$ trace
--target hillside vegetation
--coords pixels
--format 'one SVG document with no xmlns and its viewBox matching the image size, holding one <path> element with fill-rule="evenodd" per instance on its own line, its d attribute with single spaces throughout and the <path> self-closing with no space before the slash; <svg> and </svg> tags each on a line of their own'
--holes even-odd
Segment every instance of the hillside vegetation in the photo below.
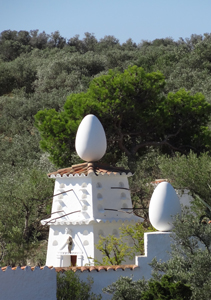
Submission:
<svg viewBox="0 0 211 300">
<path fill-rule="evenodd" d="M 24 264 L 28 262 L 44 264 L 48 229 L 40 225 L 40 220 L 46 217 L 50 213 L 54 183 L 46 177 L 46 173 L 58 167 L 69 166 L 64 164 L 80 162 L 74 151 L 74 133 L 69 144 L 69 152 L 65 150 L 66 158 L 62 160 L 53 160 L 50 151 L 44 153 L 40 146 L 41 136 L 35 124 L 35 115 L 40 111 L 54 110 L 55 114 L 62 115 L 73 100 L 77 103 L 79 95 L 86 95 L 93 89 L 93 82 L 98 82 L 108 74 L 122 74 L 127 70 L 138 70 L 142 69 L 145 74 L 156 74 L 163 83 L 156 98 L 145 96 L 149 101 L 157 99 L 154 103 L 162 103 L 157 109 L 165 106 L 161 99 L 174 99 L 175 103 L 187 96 L 190 100 L 190 107 L 195 113 L 194 118 L 189 124 L 191 129 L 195 125 L 199 124 L 202 131 L 193 132 L 185 132 L 183 138 L 176 141 L 180 148 L 185 138 L 191 143 L 193 139 L 187 139 L 188 135 L 197 141 L 194 145 L 190 145 L 183 154 L 188 156 L 190 149 L 197 154 L 210 151 L 210 138 L 211 70 L 211 34 L 193 35 L 189 38 L 175 41 L 170 38 L 143 41 L 139 44 L 134 43 L 131 39 L 122 44 L 114 36 L 106 36 L 98 41 L 93 34 L 86 33 L 82 39 L 76 36 L 65 39 L 57 31 L 49 35 L 38 30 L 24 31 L 15 31 L 5 30 L 0 35 L 0 131 L 1 135 L 0 152 L 1 156 L 0 175 L 0 265 L 11 265 Z M 131 191 L 134 203 L 138 213 L 148 219 L 147 206 L 152 190 L 147 184 L 159 176 L 164 176 L 159 165 L 161 156 L 167 153 L 170 157 L 175 157 L 175 152 L 179 149 L 154 148 L 152 143 L 147 145 L 131 158 L 123 148 L 118 148 L 117 142 L 109 138 L 113 129 L 108 126 L 107 138 L 116 147 L 115 154 L 110 147 L 105 160 L 117 165 L 129 166 L 136 172 L 131 182 Z M 100 112 L 103 118 L 108 120 L 118 117 L 117 110 Z M 163 121 L 172 129 L 176 123 L 169 123 L 165 113 L 165 118 L 159 117 L 153 128 L 161 126 Z M 134 119 L 126 113 L 127 125 L 133 127 L 138 120 L 138 116 Z M 89 102 L 90 108 L 82 112 L 79 118 L 72 123 L 74 132 L 78 121 L 85 112 L 92 112 L 93 107 Z M 137 141 L 129 137 L 124 146 L 132 148 Z M 147 116 L 148 120 L 154 104 L 148 107 Z M 202 101 L 200 106 L 193 107 L 196 99 Z M 185 111 L 181 106 L 176 119 L 180 120 L 181 111 Z M 165 138 L 164 131 L 156 137 Z M 127 136 L 134 136 L 131 130 Z M 172 111 L 176 108 L 172 106 Z"/>
</svg>

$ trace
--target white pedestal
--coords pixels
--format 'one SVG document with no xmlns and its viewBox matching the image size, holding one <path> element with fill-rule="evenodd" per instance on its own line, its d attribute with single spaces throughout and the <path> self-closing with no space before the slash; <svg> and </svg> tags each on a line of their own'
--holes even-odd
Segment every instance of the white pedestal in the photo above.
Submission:
<svg viewBox="0 0 211 300">
<path fill-rule="evenodd" d="M 155 258 L 159 261 L 159 260 L 166 261 L 170 258 L 171 246 L 173 242 L 173 241 L 170 236 L 173 233 L 169 232 L 149 232 L 144 234 L 145 255 L 135 257 L 135 264 L 139 266 L 141 275 L 140 277 L 144 276 L 146 280 L 147 279 L 151 278 L 151 272 L 152 270 L 148 263 L 151 263 L 152 259 Z"/>
</svg>

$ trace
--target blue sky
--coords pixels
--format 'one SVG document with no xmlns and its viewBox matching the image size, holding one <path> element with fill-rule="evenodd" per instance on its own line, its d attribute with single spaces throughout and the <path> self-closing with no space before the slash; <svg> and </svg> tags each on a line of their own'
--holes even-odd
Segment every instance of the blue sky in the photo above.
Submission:
<svg viewBox="0 0 211 300">
<path fill-rule="evenodd" d="M 83 38 L 85 32 L 93 33 L 98 40 L 106 35 L 112 35 L 119 39 L 121 44 L 130 38 L 138 44 L 143 40 L 152 40 L 159 38 L 171 37 L 176 41 L 180 37 L 184 38 L 189 37 L 193 34 L 211 33 L 211 0 L 112 0 L 11 0 L 0 0 L 0 33 L 4 30 L 28 30 L 39 29 L 40 32 L 44 31 L 49 34 L 58 30 L 62 36 L 68 39 L 78 34 Z"/>
</svg>

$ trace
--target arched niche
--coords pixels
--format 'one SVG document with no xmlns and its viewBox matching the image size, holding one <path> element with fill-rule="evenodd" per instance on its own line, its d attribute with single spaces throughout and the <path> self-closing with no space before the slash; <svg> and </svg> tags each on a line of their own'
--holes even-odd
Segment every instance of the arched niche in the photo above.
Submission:
<svg viewBox="0 0 211 300">
<path fill-rule="evenodd" d="M 88 209 L 89 208 L 85 205 L 82 206 L 82 211 L 87 211 Z"/>
<path fill-rule="evenodd" d="M 98 207 L 98 211 L 102 213 L 103 212 L 104 212 L 103 206 L 100 204 L 98 204 L 97 209 Z"/>
<path fill-rule="evenodd" d="M 104 233 L 102 229 L 101 228 L 98 232 L 98 237 L 100 237 L 100 236 L 104 237 Z"/>
<path fill-rule="evenodd" d="M 86 193 L 82 193 L 82 194 L 81 198 L 84 199 L 88 198 L 87 197 L 87 194 Z"/>
<path fill-rule="evenodd" d="M 53 246 L 57 246 L 58 245 L 58 241 L 56 240 L 54 240 L 52 244 Z"/>
<path fill-rule="evenodd" d="M 97 195 L 97 199 L 100 201 L 104 200 L 103 199 L 103 197 L 101 193 L 98 193 Z"/>
<path fill-rule="evenodd" d="M 124 199 L 122 200 L 126 199 L 126 195 L 123 191 L 121 194 L 121 199 Z"/>
<path fill-rule="evenodd" d="M 121 180 L 119 183 L 119 187 L 122 187 L 120 188 L 124 187 L 124 184 Z"/>
<path fill-rule="evenodd" d="M 96 187 L 97 189 L 101 189 L 102 188 L 102 184 L 99 182 L 97 182 Z"/>
<path fill-rule="evenodd" d="M 62 207 L 60 203 L 58 205 L 57 203 L 56 210 L 58 211 L 62 210 Z"/>
</svg>

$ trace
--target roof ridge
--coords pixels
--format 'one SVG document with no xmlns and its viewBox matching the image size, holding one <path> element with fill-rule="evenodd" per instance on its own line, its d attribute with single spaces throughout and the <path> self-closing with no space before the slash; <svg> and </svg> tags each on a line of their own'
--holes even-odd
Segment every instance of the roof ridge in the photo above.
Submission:
<svg viewBox="0 0 211 300">
<path fill-rule="evenodd" d="M 93 162 L 89 161 L 91 162 L 87 162 L 79 164 L 73 165 L 73 166 L 57 170 L 48 174 L 48 177 L 54 177 L 59 176 L 63 177 L 63 175 L 66 175 L 66 177 L 69 175 L 73 176 L 77 174 L 80 175 L 84 174 L 86 176 L 94 174 L 97 175 L 102 175 L 106 174 L 108 175 L 113 174 L 117 175 L 117 174 L 121 175 L 121 173 L 125 173 L 127 175 L 131 176 L 132 174 L 129 169 L 128 171 L 122 167 L 115 167 L 105 164 L 106 163 Z"/>
</svg>

